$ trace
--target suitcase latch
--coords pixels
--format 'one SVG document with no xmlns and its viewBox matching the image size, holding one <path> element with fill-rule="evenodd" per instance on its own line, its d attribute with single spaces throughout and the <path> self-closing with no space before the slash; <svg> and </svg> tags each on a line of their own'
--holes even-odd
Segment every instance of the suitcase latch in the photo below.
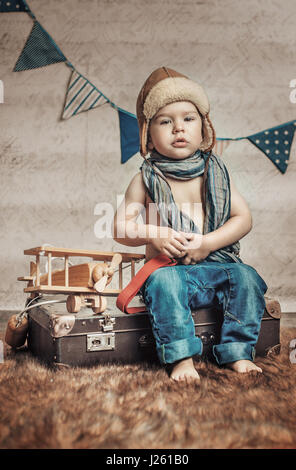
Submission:
<svg viewBox="0 0 296 470">
<path fill-rule="evenodd" d="M 111 331 L 113 330 L 113 326 L 115 322 L 115 318 L 111 317 L 110 314 L 106 314 L 102 316 L 105 318 L 99 320 L 99 323 L 103 331 Z"/>
<path fill-rule="evenodd" d="M 105 333 L 91 334 L 87 335 L 87 351 L 95 351 L 110 350 L 114 350 L 115 348 L 115 334 L 114 332 L 112 333 Z"/>
</svg>

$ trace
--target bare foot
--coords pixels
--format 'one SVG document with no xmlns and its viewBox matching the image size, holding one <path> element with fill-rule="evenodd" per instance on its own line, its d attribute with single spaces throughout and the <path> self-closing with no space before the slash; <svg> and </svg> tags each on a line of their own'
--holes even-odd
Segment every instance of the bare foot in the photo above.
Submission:
<svg viewBox="0 0 296 470">
<path fill-rule="evenodd" d="M 193 381 L 200 380 L 199 374 L 197 372 L 194 366 L 192 358 L 187 358 L 185 359 L 180 361 L 175 364 L 170 375 L 170 379 L 177 381 Z"/>
<path fill-rule="evenodd" d="M 262 369 L 255 365 L 252 361 L 246 360 L 240 360 L 230 363 L 228 363 L 227 366 L 228 367 L 237 372 L 242 373 L 246 373 L 254 370 L 258 372 L 262 373 Z"/>
</svg>

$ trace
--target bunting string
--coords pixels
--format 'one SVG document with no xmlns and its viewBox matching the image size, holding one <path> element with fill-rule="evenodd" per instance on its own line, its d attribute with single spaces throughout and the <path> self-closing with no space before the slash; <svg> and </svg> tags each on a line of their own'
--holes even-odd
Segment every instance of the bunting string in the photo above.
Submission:
<svg viewBox="0 0 296 470">
<path fill-rule="evenodd" d="M 138 152 L 140 147 L 138 122 L 135 115 L 119 107 L 85 77 L 72 65 L 52 38 L 39 22 L 25 0 L 0 0 L 0 13 L 25 12 L 33 19 L 33 26 L 28 38 L 14 68 L 14 73 L 38 68 L 61 62 L 71 68 L 71 74 L 65 97 L 64 107 L 62 113 L 61 119 L 66 120 L 82 112 L 86 112 L 103 105 L 107 103 L 118 111 L 120 133 L 121 163 L 125 163 Z M 231 142 L 246 139 L 267 156 L 280 172 L 284 174 L 288 166 L 292 144 L 296 128 L 296 119 L 248 136 L 235 138 L 217 138 L 213 151 L 220 156 L 228 148 Z"/>
</svg>

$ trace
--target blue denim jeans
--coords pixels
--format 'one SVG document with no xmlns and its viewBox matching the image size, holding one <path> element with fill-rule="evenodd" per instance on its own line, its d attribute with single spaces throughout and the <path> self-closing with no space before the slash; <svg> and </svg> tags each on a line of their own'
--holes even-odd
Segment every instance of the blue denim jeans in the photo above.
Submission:
<svg viewBox="0 0 296 470">
<path fill-rule="evenodd" d="M 202 342 L 200 338 L 195 336 L 195 329 L 191 310 L 213 306 L 222 309 L 224 316 L 221 332 L 220 344 L 213 345 L 213 354 L 218 364 L 221 365 L 243 359 L 253 360 L 255 356 L 255 350 L 265 305 L 264 295 L 267 290 L 267 285 L 254 268 L 244 263 L 224 263 L 203 261 L 195 265 L 179 265 L 159 268 L 151 274 L 142 287 L 141 291 L 148 311 L 153 333 L 155 338 L 158 357 L 162 364 L 170 364 L 185 358 L 202 353 Z"/>
</svg>

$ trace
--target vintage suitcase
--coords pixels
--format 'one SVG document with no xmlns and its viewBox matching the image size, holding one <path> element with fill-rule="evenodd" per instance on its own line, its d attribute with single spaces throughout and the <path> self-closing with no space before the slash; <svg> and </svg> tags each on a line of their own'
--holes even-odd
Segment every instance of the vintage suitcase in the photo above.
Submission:
<svg viewBox="0 0 296 470">
<path fill-rule="evenodd" d="M 147 313 L 127 314 L 121 312 L 115 304 L 108 307 L 103 314 L 94 314 L 90 308 L 82 308 L 79 313 L 71 314 L 67 312 L 65 304 L 54 304 L 37 306 L 28 312 L 29 327 L 28 336 L 28 349 L 40 359 L 48 364 L 71 366 L 88 366 L 100 363 L 114 362 L 123 363 L 132 363 L 145 361 L 152 362 L 158 362 L 154 341 Z M 281 312 L 280 305 L 277 301 L 269 300 L 262 320 L 260 333 L 256 349 L 256 356 L 265 356 L 271 353 L 280 353 L 280 320 Z M 194 320 L 196 334 L 203 340 L 203 357 L 212 360 L 212 345 L 218 343 L 222 319 L 221 312 L 212 307 L 192 312 Z M 44 296 L 42 301 L 47 300 Z M 51 295 L 50 300 L 54 299 Z"/>
</svg>

